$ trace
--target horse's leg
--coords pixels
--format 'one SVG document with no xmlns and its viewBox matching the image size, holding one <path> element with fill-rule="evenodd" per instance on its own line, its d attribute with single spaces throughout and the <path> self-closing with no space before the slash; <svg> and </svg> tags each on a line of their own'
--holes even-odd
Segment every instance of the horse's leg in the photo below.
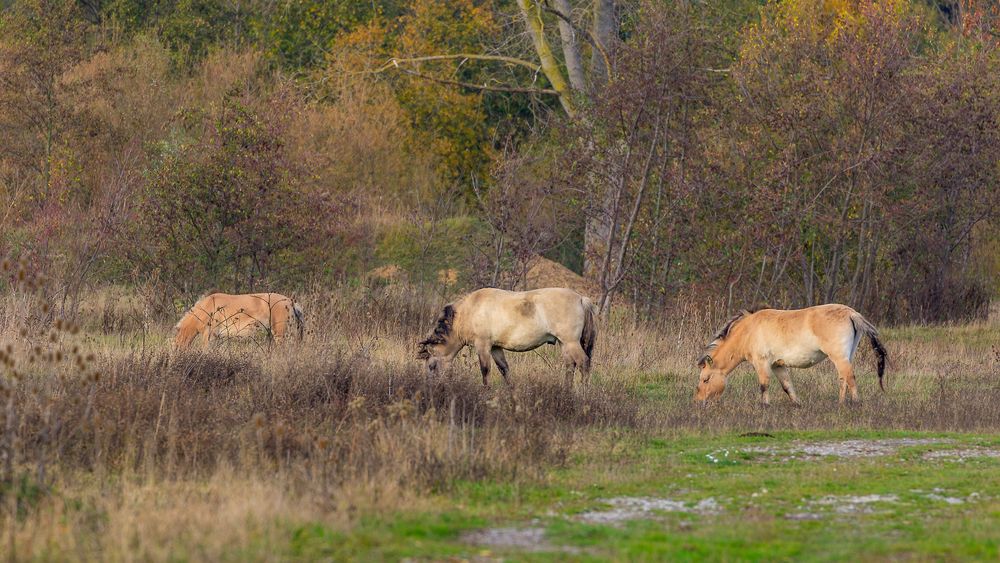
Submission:
<svg viewBox="0 0 1000 563">
<path fill-rule="evenodd" d="M 774 365 L 772 368 L 772 372 L 778 379 L 784 391 L 789 397 L 793 404 L 798 405 L 800 404 L 790 378 L 790 371 L 785 365 Z"/>
<path fill-rule="evenodd" d="M 859 402 L 859 398 L 857 390 L 855 378 L 853 372 L 853 367 L 850 361 L 845 358 L 831 358 L 838 372 L 838 376 L 840 384 L 839 403 L 844 404 L 846 393 L 849 389 L 852 402 Z"/>
<path fill-rule="evenodd" d="M 771 371 L 771 367 L 769 363 L 765 361 L 757 361 L 752 363 L 758 376 L 760 387 L 762 404 L 769 407 L 769 399 L 768 390 Z"/>
<path fill-rule="evenodd" d="M 579 342 L 574 341 L 567 343 L 563 343 L 562 353 L 569 371 L 567 384 L 571 386 L 573 375 L 578 368 L 581 373 L 581 381 L 586 384 L 589 380 L 589 358 Z"/>
<path fill-rule="evenodd" d="M 588 386 L 590 382 L 591 362 L 591 358 L 584 353 L 582 358 L 578 364 L 579 369 L 580 367 L 582 381 Z"/>
<path fill-rule="evenodd" d="M 499 370 L 504 380 L 505 384 L 510 385 L 510 382 L 508 376 L 509 369 L 503 349 L 498 347 L 493 347 L 490 352 L 493 359 L 496 363 Z"/>
<path fill-rule="evenodd" d="M 568 388 L 572 388 L 573 384 L 573 378 L 575 371 L 575 363 L 568 350 L 566 343 L 560 341 L 561 355 L 565 370 L 565 386 Z"/>
<path fill-rule="evenodd" d="M 290 314 L 287 308 L 280 310 L 278 315 L 272 314 L 270 317 L 270 332 L 275 343 L 283 341 L 288 327 Z M 284 316 L 279 313 L 284 312 Z"/>
<path fill-rule="evenodd" d="M 477 343 L 475 347 L 477 351 L 478 355 L 481 373 L 484 386 L 488 386 L 488 376 L 491 365 L 491 352 L 490 354 L 491 347 L 489 344 Z"/>
</svg>

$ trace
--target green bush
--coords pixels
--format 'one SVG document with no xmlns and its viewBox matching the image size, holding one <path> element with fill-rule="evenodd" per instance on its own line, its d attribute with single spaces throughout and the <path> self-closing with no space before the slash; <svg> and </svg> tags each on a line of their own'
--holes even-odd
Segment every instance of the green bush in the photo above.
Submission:
<svg viewBox="0 0 1000 563">
<path fill-rule="evenodd" d="M 413 282 L 436 282 L 440 270 L 454 269 L 458 271 L 460 284 L 468 280 L 468 267 L 478 249 L 483 247 L 486 235 L 485 225 L 477 219 L 469 216 L 456 216 L 434 222 L 428 221 L 417 224 L 408 223 L 397 225 L 380 235 L 376 250 L 376 256 L 382 264 L 395 264 L 407 273 Z"/>
</svg>

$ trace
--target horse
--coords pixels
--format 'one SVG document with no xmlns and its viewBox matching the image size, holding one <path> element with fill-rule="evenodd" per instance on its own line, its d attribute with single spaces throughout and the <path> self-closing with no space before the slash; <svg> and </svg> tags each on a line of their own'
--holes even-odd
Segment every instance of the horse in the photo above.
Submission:
<svg viewBox="0 0 1000 563">
<path fill-rule="evenodd" d="M 859 401 L 852 364 L 854 355 L 862 337 L 867 336 L 877 356 L 877 370 L 880 389 L 885 390 L 883 382 L 886 352 L 878 338 L 878 332 L 872 323 L 850 307 L 839 304 L 826 304 L 798 310 L 744 310 L 728 321 L 714 337 L 697 364 L 701 371 L 695 399 L 702 402 L 719 395 L 724 391 L 728 374 L 744 361 L 750 361 L 758 375 L 762 403 L 769 406 L 768 387 L 771 374 L 776 376 L 793 404 L 800 405 L 789 375 L 789 368 L 808 368 L 829 357 L 837 369 L 840 384 L 839 401 L 843 405 L 848 389 L 852 402 Z"/>
<path fill-rule="evenodd" d="M 270 338 L 281 341 L 285 336 L 293 317 L 297 326 L 299 340 L 303 338 L 304 324 L 302 308 L 286 296 L 276 293 L 260 293 L 233 295 L 222 293 L 213 293 L 200 298 L 175 326 L 177 332 L 174 342 L 176 348 L 180 349 L 187 348 L 200 334 L 206 346 L 212 337 L 231 338 L 245 338 L 253 336 L 259 328 L 265 330 Z"/>
<path fill-rule="evenodd" d="M 595 318 L 598 310 L 591 300 L 570 289 L 562 288 L 545 288 L 519 292 L 514 292 L 491 288 L 483 288 L 472 292 L 444 306 L 430 335 L 418 344 L 417 360 L 425 360 L 429 374 L 433 374 L 443 365 L 447 365 L 466 346 L 473 346 L 477 352 L 484 386 L 488 384 L 491 359 L 495 362 L 505 382 L 509 385 L 508 374 L 509 370 L 504 351 L 530 351 L 544 344 L 560 343 L 563 360 L 566 367 L 566 385 L 572 386 L 574 373 L 579 369 L 582 382 L 588 380 L 597 332 Z"/>
</svg>

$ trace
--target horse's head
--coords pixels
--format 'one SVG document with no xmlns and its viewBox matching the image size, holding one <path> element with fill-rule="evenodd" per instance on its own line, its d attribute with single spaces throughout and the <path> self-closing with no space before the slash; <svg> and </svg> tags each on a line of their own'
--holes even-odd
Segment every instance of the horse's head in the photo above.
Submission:
<svg viewBox="0 0 1000 563">
<path fill-rule="evenodd" d="M 726 385 L 727 372 L 716 365 L 713 357 L 709 351 L 698 360 L 698 366 L 701 370 L 698 384 L 695 395 L 695 401 L 704 401 L 718 396 L 722 394 Z"/>
<path fill-rule="evenodd" d="M 431 373 L 436 372 L 442 362 L 447 360 L 455 354 L 460 347 L 455 346 L 454 324 L 455 308 L 450 304 L 444 307 L 436 322 L 434 330 L 427 338 L 418 343 L 417 359 L 425 361 L 428 369 Z"/>
<path fill-rule="evenodd" d="M 752 314 L 755 310 L 742 310 L 728 321 L 714 336 L 702 357 L 698 359 L 697 366 L 701 368 L 699 380 L 695 396 L 696 401 L 704 401 L 721 395 L 725 389 L 727 376 L 741 361 L 734 352 L 732 339 L 727 340 L 736 324 L 743 319 Z"/>
<path fill-rule="evenodd" d="M 175 325 L 176 334 L 174 340 L 174 348 L 181 349 L 188 347 L 198 335 L 201 329 L 201 323 L 193 313 L 189 312 Z"/>
</svg>

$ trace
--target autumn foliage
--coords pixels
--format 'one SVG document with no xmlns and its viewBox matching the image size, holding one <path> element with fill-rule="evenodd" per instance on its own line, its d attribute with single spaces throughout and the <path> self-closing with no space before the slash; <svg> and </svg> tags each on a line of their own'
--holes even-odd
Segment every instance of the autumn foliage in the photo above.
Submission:
<svg viewBox="0 0 1000 563">
<path fill-rule="evenodd" d="M 627 307 L 638 317 L 661 318 L 678 299 L 724 301 L 726 309 L 760 301 L 787 308 L 833 301 L 851 304 L 877 320 L 939 321 L 980 316 L 996 293 L 1000 110 L 995 8 L 984 2 L 777 0 L 760 7 L 748 0 L 704 6 L 683 2 L 433 2 L 330 3 L 307 0 L 272 3 L 168 2 L 27 0 L 0 11 L 0 176 L 2 252 L 50 274 L 71 313 L 82 288 L 106 284 L 153 285 L 170 301 L 212 288 L 236 291 L 358 282 L 373 268 L 391 265 L 408 270 L 410 282 L 436 284 L 438 269 L 462 272 L 444 293 L 479 284 L 516 286 L 538 253 L 591 276 L 606 307 Z M 571 89 L 561 93 L 552 87 L 565 69 Z"/>
</svg>

